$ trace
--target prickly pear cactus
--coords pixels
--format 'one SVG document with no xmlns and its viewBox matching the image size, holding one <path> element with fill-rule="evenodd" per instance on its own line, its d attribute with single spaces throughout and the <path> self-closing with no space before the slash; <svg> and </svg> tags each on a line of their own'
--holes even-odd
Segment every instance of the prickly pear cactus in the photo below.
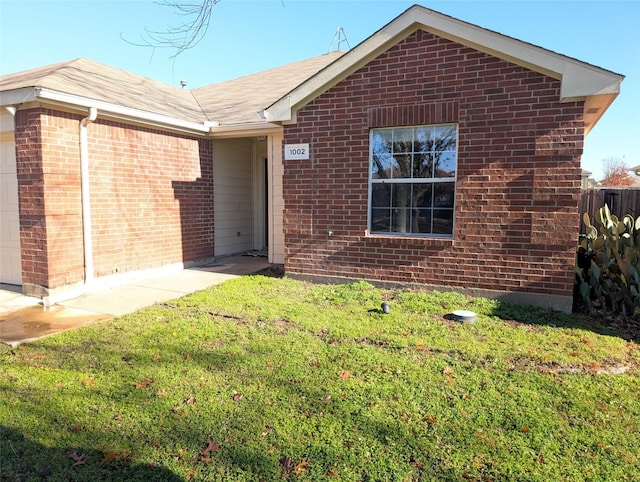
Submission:
<svg viewBox="0 0 640 482">
<path fill-rule="evenodd" d="M 595 215 L 599 227 L 593 226 L 587 212 L 582 216 L 586 231 L 581 237 L 576 255 L 576 277 L 577 291 L 582 300 L 583 306 L 588 310 L 593 307 L 610 309 L 625 316 L 640 316 L 640 217 L 635 219 L 629 215 L 625 215 L 621 220 L 611 213 L 606 203 Z"/>
</svg>

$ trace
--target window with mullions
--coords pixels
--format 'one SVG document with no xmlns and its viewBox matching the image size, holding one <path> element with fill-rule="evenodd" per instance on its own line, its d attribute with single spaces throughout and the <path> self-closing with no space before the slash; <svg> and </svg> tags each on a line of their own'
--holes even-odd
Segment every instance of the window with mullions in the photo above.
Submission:
<svg viewBox="0 0 640 482">
<path fill-rule="evenodd" d="M 451 124 L 407 127 L 372 129 L 370 155 L 370 207 L 369 226 L 371 234 L 422 235 L 440 237 L 453 237 L 455 186 L 457 159 L 457 126 Z"/>
</svg>

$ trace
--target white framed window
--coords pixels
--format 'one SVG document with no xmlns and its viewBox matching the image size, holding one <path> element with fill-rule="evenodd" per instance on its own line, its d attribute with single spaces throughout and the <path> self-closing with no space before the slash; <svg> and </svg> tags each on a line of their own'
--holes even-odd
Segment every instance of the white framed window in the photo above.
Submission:
<svg viewBox="0 0 640 482">
<path fill-rule="evenodd" d="M 369 211 L 369 233 L 376 234 L 453 238 L 457 155 L 457 124 L 438 124 L 406 127 L 378 128 L 370 130 Z"/>
</svg>

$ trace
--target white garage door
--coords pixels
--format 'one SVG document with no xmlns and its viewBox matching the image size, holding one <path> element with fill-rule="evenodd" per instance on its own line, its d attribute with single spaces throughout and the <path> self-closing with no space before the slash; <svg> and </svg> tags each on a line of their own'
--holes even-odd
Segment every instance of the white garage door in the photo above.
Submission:
<svg viewBox="0 0 640 482">
<path fill-rule="evenodd" d="M 12 134 L 6 133 L 0 134 L 0 282 L 22 285 L 21 266 L 18 195 L 16 169 L 15 147 Z"/>
</svg>

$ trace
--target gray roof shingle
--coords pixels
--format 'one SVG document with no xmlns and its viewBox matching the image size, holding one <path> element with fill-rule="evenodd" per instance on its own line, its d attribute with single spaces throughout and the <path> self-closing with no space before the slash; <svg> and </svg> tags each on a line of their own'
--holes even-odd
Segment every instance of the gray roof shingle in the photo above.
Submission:
<svg viewBox="0 0 640 482">
<path fill-rule="evenodd" d="M 191 91 L 201 106 L 209 121 L 217 121 L 223 124 L 236 124 L 261 122 L 258 113 L 288 93 L 301 83 L 310 78 L 341 56 L 344 52 L 333 52 L 326 54 L 234 79 L 195 89 Z"/>
<path fill-rule="evenodd" d="M 216 121 L 222 124 L 236 124 L 264 122 L 259 116 L 259 112 L 341 56 L 342 52 L 334 52 L 257 73 L 191 90 L 180 88 L 88 59 L 82 58 L 7 75 L 0 77 L 0 93 L 27 87 L 39 87 L 170 117 L 200 123 L 207 121 Z"/>
</svg>

